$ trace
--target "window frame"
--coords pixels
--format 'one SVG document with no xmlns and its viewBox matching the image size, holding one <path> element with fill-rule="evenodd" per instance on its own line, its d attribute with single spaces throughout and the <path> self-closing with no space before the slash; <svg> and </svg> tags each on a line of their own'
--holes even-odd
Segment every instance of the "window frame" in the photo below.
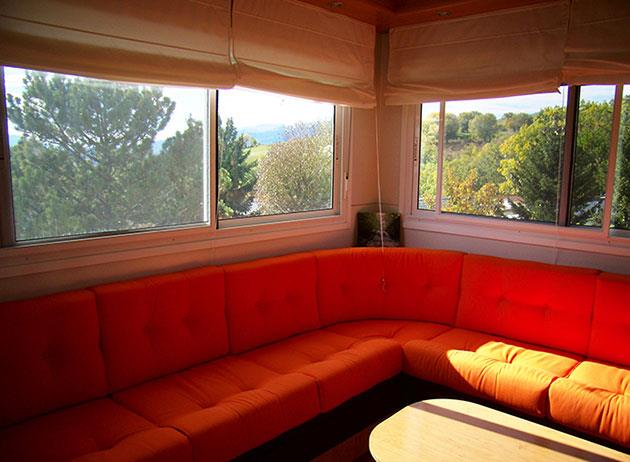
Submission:
<svg viewBox="0 0 630 462">
<path fill-rule="evenodd" d="M 216 195 L 216 199 L 212 202 L 214 214 L 216 218 L 216 229 L 226 229 L 265 224 L 289 222 L 300 220 L 306 220 L 340 214 L 340 187 L 343 168 L 342 157 L 343 148 L 342 144 L 343 108 L 333 105 L 333 163 L 332 192 L 332 207 L 324 209 L 265 215 L 226 218 L 220 219 L 216 208 L 218 201 L 218 170 L 216 166 L 218 162 L 218 141 L 215 135 L 214 142 L 210 143 L 213 150 L 211 154 L 215 164 L 212 169 L 215 187 L 212 188 Z M 211 122 L 216 133 L 217 128 L 218 100 L 218 95 L 221 90 L 213 91 L 211 105 L 214 110 L 214 118 Z"/>
<path fill-rule="evenodd" d="M 217 214 L 218 183 L 217 156 L 217 121 L 216 89 L 206 89 L 208 93 L 205 124 L 208 135 L 205 160 L 207 174 L 207 222 L 154 228 L 110 232 L 16 242 L 12 204 L 8 124 L 4 83 L 4 67 L 0 67 L 0 278 L 10 277 L 69 268 L 185 252 L 209 250 L 221 247 L 297 236 L 350 229 L 351 224 L 350 209 L 350 171 L 352 116 L 352 108 L 335 105 L 333 192 L 333 208 L 319 211 L 293 213 L 280 216 L 252 217 L 239 218 L 237 223 L 230 226 L 220 226 Z"/>
<path fill-rule="evenodd" d="M 561 168 L 558 221 L 554 223 L 531 222 L 443 212 L 441 203 L 444 148 L 445 107 L 447 100 L 439 101 L 440 105 L 436 197 L 436 210 L 418 209 L 421 123 L 421 110 L 417 104 L 404 106 L 402 112 L 402 135 L 399 207 L 405 218 L 405 227 L 414 230 L 550 247 L 561 249 L 591 252 L 630 257 L 630 233 L 610 228 L 612 201 L 618 144 L 623 88 L 622 84 L 616 85 L 606 189 L 606 198 L 602 228 L 562 225 L 563 209 L 565 221 L 570 210 L 570 194 L 571 174 L 566 175 L 567 149 L 566 140 L 575 140 L 575 123 L 580 87 L 569 87 L 567 110 L 567 128 L 565 133 L 565 151 Z M 570 147 L 571 155 L 570 162 L 572 162 L 574 149 Z"/>
</svg>

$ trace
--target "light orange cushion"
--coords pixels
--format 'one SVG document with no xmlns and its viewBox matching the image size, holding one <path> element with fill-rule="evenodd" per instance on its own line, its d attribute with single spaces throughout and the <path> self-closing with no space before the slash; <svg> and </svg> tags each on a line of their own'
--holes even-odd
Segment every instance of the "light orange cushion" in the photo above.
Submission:
<svg viewBox="0 0 630 462">
<path fill-rule="evenodd" d="M 329 411 L 350 398 L 367 390 L 378 383 L 399 373 L 401 368 L 401 348 L 399 344 L 389 339 L 376 339 L 363 341 L 325 331 L 315 331 L 248 352 L 244 357 L 278 373 L 298 373 L 314 379 L 318 386 L 321 411 Z"/>
<path fill-rule="evenodd" d="M 130 462 L 134 461 L 161 462 L 192 461 L 192 450 L 186 437 L 174 429 L 166 428 L 158 428 L 146 420 L 108 399 L 102 399 L 39 417 L 21 424 L 0 431 L 0 460 L 11 461 L 55 462 L 72 460 L 84 462 L 93 461 Z"/>
<path fill-rule="evenodd" d="M 547 414 L 547 392 L 550 385 L 557 377 L 567 375 L 577 363 L 577 359 L 552 350 L 481 333 L 459 329 L 453 329 L 428 341 L 422 340 L 411 341 L 405 344 L 403 369 L 408 373 L 422 379 L 442 384 L 469 394 L 491 399 L 535 415 L 543 416 Z"/>
<path fill-rule="evenodd" d="M 114 395 L 115 400 L 158 425 L 171 426 L 180 430 L 190 438 L 196 455 L 202 460 L 227 460 L 259 445 L 317 415 L 319 411 L 317 388 L 314 380 L 300 374 L 290 374 L 282 375 L 238 357 L 228 357 L 134 387 Z"/>
<path fill-rule="evenodd" d="M 368 320 L 366 321 L 359 321 L 338 323 L 328 327 L 326 330 L 342 335 L 359 339 L 382 338 L 388 338 L 394 340 L 402 345 L 411 340 L 424 339 L 430 339 L 450 329 L 448 326 L 441 324 L 413 321 L 389 320 Z"/>
<path fill-rule="evenodd" d="M 552 385 L 550 391 L 550 416 L 555 420 L 566 425 L 600 436 L 607 438 L 620 444 L 630 447 L 630 369 L 589 361 L 585 361 L 577 366 L 569 377 L 556 380 Z"/>
</svg>

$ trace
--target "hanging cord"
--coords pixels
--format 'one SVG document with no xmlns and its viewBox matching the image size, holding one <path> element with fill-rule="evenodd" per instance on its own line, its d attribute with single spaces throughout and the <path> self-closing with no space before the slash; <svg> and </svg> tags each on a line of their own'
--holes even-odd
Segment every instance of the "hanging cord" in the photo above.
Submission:
<svg viewBox="0 0 630 462">
<path fill-rule="evenodd" d="M 383 292 L 386 292 L 386 285 L 384 258 L 384 240 L 383 217 L 381 182 L 380 169 L 380 151 L 379 138 L 378 107 L 375 110 L 375 137 L 376 147 L 375 151 L 376 155 L 377 190 L 378 196 L 378 217 L 380 237 L 381 261 L 381 268 L 382 272 L 381 277 L 381 288 Z"/>
</svg>

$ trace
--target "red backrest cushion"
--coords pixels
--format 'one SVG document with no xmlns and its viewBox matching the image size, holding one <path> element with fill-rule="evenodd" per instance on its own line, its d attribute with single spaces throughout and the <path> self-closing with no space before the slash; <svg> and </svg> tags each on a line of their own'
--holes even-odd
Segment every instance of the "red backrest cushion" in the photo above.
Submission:
<svg viewBox="0 0 630 462">
<path fill-rule="evenodd" d="M 0 304 L 0 426 L 5 426 L 54 409 L 95 398 L 107 394 L 107 387 L 103 359 L 100 348 L 99 328 L 94 295 L 88 291 L 75 291 L 27 300 Z"/>
<path fill-rule="evenodd" d="M 316 261 L 312 254 L 304 253 L 225 266 L 226 282 L 226 305 L 230 337 L 231 351 L 237 353 L 302 332 L 320 327 L 317 310 L 316 287 Z"/>
<path fill-rule="evenodd" d="M 224 277 L 222 268 L 209 267 L 187 271 L 94 287 L 102 326 L 103 345 L 108 377 L 112 389 L 117 390 L 162 375 L 189 367 L 225 354 L 229 350 L 225 314 Z"/>
<path fill-rule="evenodd" d="M 603 273 L 598 277 L 597 284 L 590 343 L 588 352 L 588 356 L 601 360 L 613 362 L 626 366 L 630 366 L 630 276 L 625 276 L 608 273 Z"/>
<path fill-rule="evenodd" d="M 573 268 L 539 263 L 473 255 L 465 255 L 461 285 L 461 295 L 456 323 L 458 327 L 490 333 L 580 354 L 586 354 L 588 345 L 597 271 L 587 269 Z"/>
<path fill-rule="evenodd" d="M 323 324 L 360 319 L 381 318 L 421 320 L 450 324 L 454 322 L 459 292 L 459 285 L 463 254 L 458 252 L 408 248 L 389 249 L 365 248 L 353 248 L 316 252 L 318 263 L 318 286 L 320 317 Z"/>
</svg>

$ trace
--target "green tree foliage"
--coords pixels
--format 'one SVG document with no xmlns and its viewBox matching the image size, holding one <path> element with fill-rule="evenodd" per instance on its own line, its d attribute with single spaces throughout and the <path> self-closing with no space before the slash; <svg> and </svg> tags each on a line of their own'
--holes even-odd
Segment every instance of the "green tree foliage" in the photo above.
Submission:
<svg viewBox="0 0 630 462">
<path fill-rule="evenodd" d="M 498 126 L 496 116 L 490 113 L 476 115 L 471 121 L 468 126 L 471 139 L 478 142 L 489 142 L 498 131 Z"/>
<path fill-rule="evenodd" d="M 556 218 L 559 183 L 558 169 L 564 143 L 565 110 L 561 107 L 545 108 L 535 115 L 532 123 L 521 127 L 519 131 L 502 143 L 500 149 L 504 158 L 501 162 L 500 171 L 505 178 L 502 188 L 503 193 L 519 197 L 522 201 L 516 202 L 511 199 L 511 205 L 521 219 L 555 222 Z"/>
<path fill-rule="evenodd" d="M 78 234 L 185 223 L 201 219 L 201 187 L 203 179 L 200 173 L 202 130 L 198 122 L 189 121 L 186 131 L 165 142 L 160 155 L 154 155 L 152 149 L 157 133 L 164 129 L 171 117 L 175 104 L 158 90 L 115 84 L 96 84 L 89 80 L 32 72 L 25 75 L 22 96 L 8 95 L 8 117 L 24 135 L 12 151 L 12 172 L 17 234 L 19 239 Z M 178 180 L 169 183 L 166 178 Z"/>
<path fill-rule="evenodd" d="M 617 155 L 617 163 L 616 174 L 612 207 L 612 226 L 616 228 L 630 230 L 630 95 L 626 95 L 623 100 L 618 148 Z"/>
<path fill-rule="evenodd" d="M 261 214 L 277 214 L 330 208 L 332 203 L 333 132 L 331 123 L 322 121 L 310 124 L 300 123 L 286 128 L 283 142 L 273 144 L 264 158 L 260 160 L 258 171 L 258 181 L 255 188 L 255 200 Z"/>
<path fill-rule="evenodd" d="M 468 112 L 464 112 L 458 115 L 458 119 L 460 131 L 460 138 L 465 139 L 470 139 L 470 133 L 469 129 L 470 121 L 477 116 L 482 114 L 477 111 L 470 111 Z"/>
<path fill-rule="evenodd" d="M 459 120 L 456 114 L 448 113 L 445 116 L 445 141 L 449 142 L 457 139 L 460 127 L 459 126 Z"/>
<path fill-rule="evenodd" d="M 439 120 L 439 113 L 433 113 L 423 120 L 421 136 L 419 180 L 419 208 L 434 210 L 436 203 L 437 158 L 438 142 Z"/>
<path fill-rule="evenodd" d="M 165 140 L 161 148 L 161 153 L 151 158 L 153 164 L 151 170 L 152 178 L 150 184 L 156 186 L 157 191 L 152 191 L 154 195 L 159 201 L 153 210 L 149 210 L 148 214 L 159 223 L 177 223 L 182 224 L 202 221 L 204 213 L 203 208 L 204 197 L 206 193 L 203 188 L 204 180 L 203 154 L 204 133 L 203 122 L 188 118 L 186 129 Z"/>
<path fill-rule="evenodd" d="M 238 134 L 237 130 L 232 119 L 228 118 L 224 128 L 220 117 L 218 123 L 219 175 L 219 195 L 218 210 L 220 218 L 228 218 L 242 216 L 251 214 L 251 209 L 254 198 L 254 188 L 257 180 L 256 175 L 256 162 L 249 161 L 250 149 L 255 145 L 255 141 Z"/>
<path fill-rule="evenodd" d="M 612 123 L 612 102 L 608 103 L 584 102 L 580 103 L 575 156 L 573 171 L 571 209 L 571 224 L 601 226 L 607 175 Z"/>
</svg>

